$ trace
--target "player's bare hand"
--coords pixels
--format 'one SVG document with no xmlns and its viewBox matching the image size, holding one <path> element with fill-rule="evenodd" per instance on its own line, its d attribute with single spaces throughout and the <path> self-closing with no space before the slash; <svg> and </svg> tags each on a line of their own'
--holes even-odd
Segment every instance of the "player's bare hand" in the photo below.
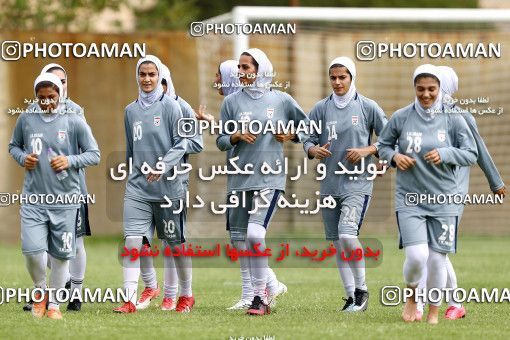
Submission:
<svg viewBox="0 0 510 340">
<path fill-rule="evenodd" d="M 384 173 L 378 174 L 377 175 L 378 177 L 382 177 L 387 171 L 391 169 L 388 165 L 388 164 L 383 162 L 383 163 L 377 162 L 376 166 L 377 172 L 381 172 L 384 171 Z M 382 160 L 380 161 L 382 162 Z"/>
<path fill-rule="evenodd" d="M 495 195 L 502 196 L 503 198 L 506 197 L 506 187 L 504 187 L 500 189 L 495 191 L 494 192 Z"/>
<path fill-rule="evenodd" d="M 357 163 L 363 158 L 373 154 L 377 152 L 377 150 L 375 146 L 367 146 L 369 147 L 359 148 L 353 148 L 347 149 L 346 160 L 353 164 Z"/>
<path fill-rule="evenodd" d="M 210 122 L 214 121 L 214 116 L 206 112 L 206 105 L 204 105 L 200 104 L 198 110 L 194 110 L 195 116 L 198 120 L 204 120 Z"/>
<path fill-rule="evenodd" d="M 53 158 L 50 163 L 51 167 L 57 172 L 59 172 L 67 169 L 69 166 L 68 160 L 66 156 L 60 155 Z"/>
<path fill-rule="evenodd" d="M 274 136 L 277 141 L 281 143 L 282 143 L 293 140 L 296 138 L 296 134 L 289 133 L 287 134 L 275 134 Z"/>
<path fill-rule="evenodd" d="M 161 174 L 148 174 L 147 177 L 147 181 L 150 183 L 158 181 L 161 179 Z"/>
<path fill-rule="evenodd" d="M 38 162 L 38 158 L 37 154 L 33 153 L 31 154 L 30 154 L 25 158 L 24 167 L 28 170 L 34 170 Z"/>
<path fill-rule="evenodd" d="M 424 156 L 424 160 L 428 161 L 426 162 L 431 162 L 436 165 L 440 164 L 442 162 L 440 156 L 440 155 L 437 149 L 433 149 L 425 154 Z"/>
<path fill-rule="evenodd" d="M 398 169 L 404 171 L 414 166 L 416 162 L 416 160 L 408 156 L 403 154 L 398 153 L 394 155 L 393 160 L 395 163 Z"/>
<path fill-rule="evenodd" d="M 236 144 L 240 141 L 243 141 L 250 144 L 254 144 L 257 138 L 257 135 L 252 134 L 248 132 L 243 133 L 240 131 L 238 131 L 231 136 L 231 142 L 232 144 Z"/>
<path fill-rule="evenodd" d="M 330 145 L 330 143 L 328 143 L 322 146 L 317 145 L 310 148 L 308 151 L 309 156 L 320 160 L 331 156 L 332 154 L 328 149 Z"/>
</svg>

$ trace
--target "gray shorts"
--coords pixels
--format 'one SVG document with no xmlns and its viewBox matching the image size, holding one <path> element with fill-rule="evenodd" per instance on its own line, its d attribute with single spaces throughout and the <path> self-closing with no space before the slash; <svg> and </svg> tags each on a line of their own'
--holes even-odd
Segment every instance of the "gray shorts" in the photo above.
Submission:
<svg viewBox="0 0 510 340">
<path fill-rule="evenodd" d="M 124 237 L 131 236 L 140 236 L 145 237 L 151 244 L 155 225 L 156 232 L 159 239 L 164 240 L 170 245 L 175 245 L 185 243 L 185 229 L 186 211 L 184 210 L 177 214 L 172 213 L 178 205 L 178 201 L 172 201 L 172 207 L 168 208 L 162 208 L 161 204 L 166 202 L 153 202 L 131 199 L 133 198 L 125 198 L 123 215 Z"/>
<path fill-rule="evenodd" d="M 457 244 L 458 216 L 422 216 L 404 212 L 404 211 L 396 212 L 399 234 L 399 249 L 409 246 L 419 244 L 427 244 L 432 249 L 441 253 L 456 253 Z"/>
<path fill-rule="evenodd" d="M 360 194 L 358 195 L 353 195 L 343 198 L 335 198 L 336 203 L 336 207 L 332 209 L 324 208 L 321 209 L 325 230 L 326 240 L 338 240 L 340 234 L 345 234 L 358 236 L 364 218 L 370 202 L 370 196 Z"/>
<path fill-rule="evenodd" d="M 55 258 L 64 259 L 69 259 L 74 257 L 76 252 L 75 243 L 76 233 L 76 222 L 78 209 L 49 209 L 26 204 L 21 206 L 20 212 L 21 220 L 21 230 L 22 252 L 26 255 L 33 255 L 45 251 Z"/>
<path fill-rule="evenodd" d="M 255 223 L 267 228 L 278 207 L 278 199 L 281 193 L 281 190 L 269 189 L 265 189 L 258 191 L 240 191 L 230 193 L 227 199 L 227 203 L 231 198 L 231 196 L 237 196 L 239 200 L 239 206 L 234 208 L 227 208 L 227 222 L 226 229 L 229 231 L 231 240 L 236 241 L 244 241 L 246 238 L 248 223 Z M 264 200 L 259 196 L 263 193 L 269 203 L 268 207 L 258 208 L 257 211 L 251 214 L 248 212 L 254 209 L 256 200 L 262 204 Z"/>
<path fill-rule="evenodd" d="M 88 214 L 88 207 L 87 203 L 83 203 L 78 210 L 78 214 L 76 222 L 76 236 L 77 238 L 85 236 L 90 236 L 91 232 Z"/>
</svg>

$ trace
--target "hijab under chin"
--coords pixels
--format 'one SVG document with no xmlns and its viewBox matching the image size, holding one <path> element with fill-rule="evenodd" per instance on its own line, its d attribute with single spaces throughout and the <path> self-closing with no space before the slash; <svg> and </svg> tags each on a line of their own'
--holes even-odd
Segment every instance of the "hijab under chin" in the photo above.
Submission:
<svg viewBox="0 0 510 340">
<path fill-rule="evenodd" d="M 328 77 L 331 66 L 338 64 L 343 65 L 350 73 L 352 77 L 351 82 L 349 89 L 346 94 L 342 95 L 336 95 L 333 91 L 333 95 L 332 93 L 334 103 L 337 108 L 342 109 L 346 107 L 355 96 L 356 94 L 355 80 L 356 78 L 356 70 L 354 62 L 350 58 L 346 57 L 338 57 L 333 60 L 330 64 L 328 68 Z"/>
<path fill-rule="evenodd" d="M 138 87 L 139 92 L 138 101 L 139 105 L 144 109 L 148 108 L 153 104 L 160 99 L 164 91 L 160 81 L 162 68 L 162 64 L 159 58 L 153 55 L 146 55 L 146 57 L 139 59 L 136 68 L 136 79 Z M 141 85 L 139 79 L 139 66 L 144 62 L 150 62 L 154 64 L 158 72 L 158 78 L 156 81 L 156 87 L 152 91 L 147 93 L 142 90 Z"/>
<path fill-rule="evenodd" d="M 266 92 L 270 90 L 270 87 L 272 79 L 273 68 L 272 64 L 266 55 L 263 51 L 257 48 L 253 48 L 245 51 L 243 53 L 245 52 L 251 55 L 258 64 L 257 76 L 254 82 L 248 86 L 244 86 L 243 90 L 253 99 L 258 99 L 262 97 Z"/>
<path fill-rule="evenodd" d="M 425 120 L 429 120 L 433 119 L 438 112 L 442 111 L 443 97 L 440 89 L 436 98 L 436 99 L 430 108 L 424 108 L 419 101 L 417 95 L 415 98 L 414 106 L 419 115 Z M 413 75 L 413 85 L 414 87 L 414 82 L 417 77 L 422 74 L 430 74 L 436 77 L 440 81 L 441 77 L 440 72 L 436 66 L 429 64 L 424 64 L 416 68 Z"/>
<path fill-rule="evenodd" d="M 36 98 L 37 96 L 36 88 L 39 83 L 44 82 L 49 82 L 57 86 L 59 95 L 59 102 L 57 106 L 57 109 L 53 110 L 49 113 L 44 113 L 39 103 L 37 105 L 39 114 L 44 121 L 48 122 L 54 120 L 62 111 L 62 107 L 60 101 L 60 96 L 63 92 L 62 84 L 60 78 L 54 74 L 45 72 L 40 74 L 36 79 L 34 83 L 34 91 Z"/>
</svg>

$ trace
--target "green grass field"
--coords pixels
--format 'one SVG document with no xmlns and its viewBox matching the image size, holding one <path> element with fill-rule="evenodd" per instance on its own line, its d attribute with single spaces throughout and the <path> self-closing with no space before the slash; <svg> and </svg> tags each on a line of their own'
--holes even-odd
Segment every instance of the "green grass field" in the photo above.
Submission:
<svg viewBox="0 0 510 340">
<path fill-rule="evenodd" d="M 276 270 L 279 279 L 288 285 L 289 292 L 280 299 L 272 314 L 264 317 L 250 317 L 239 311 L 231 312 L 224 310 L 239 298 L 240 290 L 239 270 L 232 268 L 196 268 L 193 273 L 193 290 L 197 302 L 192 313 L 185 315 L 161 311 L 155 303 L 146 310 L 128 315 L 119 315 L 112 313 L 113 304 L 84 304 L 81 313 L 64 313 L 64 320 L 60 322 L 47 319 L 35 320 L 30 314 L 21 310 L 22 305 L 14 303 L 0 305 L 0 339 L 48 338 L 53 339 L 73 338 L 144 339 L 164 338 L 219 339 L 237 338 L 273 336 L 277 339 L 372 338 L 401 338 L 405 339 L 426 338 L 506 338 L 510 332 L 510 307 L 509 303 L 499 304 L 467 304 L 467 318 L 454 321 L 441 319 L 438 326 L 430 326 L 423 322 L 406 324 L 400 320 L 401 307 L 386 307 L 380 304 L 380 288 L 386 285 L 402 285 L 402 273 L 403 253 L 398 250 L 393 239 L 385 237 L 381 239 L 385 250 L 381 266 L 367 270 L 367 281 L 371 295 L 368 311 L 362 314 L 344 314 L 337 311 L 343 304 L 341 298 L 344 292 L 336 269 L 307 269 L 283 268 Z M 451 257 L 457 273 L 460 288 L 479 287 L 510 287 L 510 262 L 505 259 L 509 254 L 510 237 L 477 237 L 471 236 L 462 238 L 459 242 L 459 254 Z M 113 239 L 87 239 L 88 263 L 85 286 L 90 287 L 115 288 L 122 285 L 122 271 L 115 254 L 118 242 Z M 4 246 L 0 247 L 0 286 L 5 287 L 29 287 L 31 284 L 19 246 Z M 158 268 L 158 278 L 161 283 L 162 270 Z M 443 304 L 442 314 L 446 308 Z"/>
</svg>

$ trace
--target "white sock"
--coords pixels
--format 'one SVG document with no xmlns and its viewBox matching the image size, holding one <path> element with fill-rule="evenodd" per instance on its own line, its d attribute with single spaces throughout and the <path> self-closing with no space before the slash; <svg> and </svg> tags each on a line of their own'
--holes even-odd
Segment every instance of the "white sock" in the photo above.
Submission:
<svg viewBox="0 0 510 340">
<path fill-rule="evenodd" d="M 241 298 L 244 300 L 253 300 L 254 295 L 250 271 L 250 261 L 249 257 L 243 257 L 239 257 L 240 269 L 242 284 L 242 291 Z M 247 250 L 247 246 L 246 241 L 232 241 L 234 247 L 239 250 Z"/>
<path fill-rule="evenodd" d="M 365 261 L 363 256 L 360 261 L 349 261 L 348 264 L 352 272 L 352 276 L 355 284 L 355 288 L 365 291 L 369 290 L 368 289 L 366 284 L 365 275 Z M 348 252 L 350 257 L 350 250 L 354 251 L 355 249 L 359 249 L 363 250 L 362 246 L 357 236 L 345 234 L 340 234 L 339 237 L 340 244 L 344 252 Z"/>
<path fill-rule="evenodd" d="M 444 289 L 446 286 L 446 254 L 440 253 L 433 250 L 429 248 L 429 254 L 427 264 L 427 289 L 429 290 L 435 288 Z M 429 305 L 440 306 L 441 302 L 442 301 L 436 302 L 429 301 Z M 435 299 L 438 297 L 434 294 L 433 298 Z"/>
<path fill-rule="evenodd" d="M 82 290 L 83 282 L 85 274 L 86 266 L 86 253 L 84 243 L 84 237 L 80 237 L 76 239 L 76 256 L 69 261 L 69 271 L 71 278 L 71 296 L 76 289 L 79 293 L 81 298 Z"/>
<path fill-rule="evenodd" d="M 179 256 L 174 258 L 176 266 L 177 273 L 180 289 L 180 296 L 192 296 L 192 258 L 187 256 Z"/>
<path fill-rule="evenodd" d="M 57 294 L 56 290 L 60 289 L 65 287 L 66 279 L 69 272 L 69 260 L 61 260 L 49 255 L 51 262 L 50 287 L 55 289 L 50 292 L 49 299 L 49 304 L 48 309 L 59 309 L 59 305 L 56 294 Z"/>
<path fill-rule="evenodd" d="M 278 288 L 279 282 L 273 270 L 269 267 L 267 269 L 267 284 L 266 282 L 268 292 L 270 295 L 274 295 L 277 292 Z"/>
<path fill-rule="evenodd" d="M 174 301 L 176 300 L 178 291 L 178 276 L 175 264 L 174 257 L 172 256 L 164 256 L 163 260 L 164 266 L 164 298 L 170 298 Z M 166 249 L 167 245 L 166 241 L 163 240 L 162 243 L 163 249 Z"/>
<path fill-rule="evenodd" d="M 250 259 L 250 272 L 252 276 L 252 282 L 254 290 L 254 295 L 261 297 L 264 302 L 267 302 L 267 296 L 266 289 L 268 270 L 268 258 L 264 255 L 259 257 L 254 257 Z M 261 225 L 254 223 L 249 223 L 247 231 L 247 244 L 250 249 L 254 250 L 254 246 L 258 243 L 260 243 L 259 249 L 262 253 L 266 249 L 265 240 L 266 229 Z"/>
<path fill-rule="evenodd" d="M 138 281 L 140 274 L 140 257 L 135 261 L 131 261 L 131 256 L 127 256 L 123 258 L 123 267 L 124 289 L 128 298 L 132 303 L 136 305 L 137 299 L 137 295 Z M 142 246 L 143 236 L 127 236 L 125 240 L 125 246 L 128 250 L 135 249 L 141 250 Z"/>
<path fill-rule="evenodd" d="M 31 255 L 25 255 L 26 267 L 36 288 L 46 289 L 46 272 L 47 254 L 44 250 L 43 252 L 37 254 Z"/>
<path fill-rule="evenodd" d="M 44 252 L 44 260 L 48 269 L 51 269 L 51 262 L 47 252 Z"/>
<path fill-rule="evenodd" d="M 346 296 L 354 298 L 355 285 L 354 278 L 352 271 L 349 265 L 341 258 L 341 254 L 342 248 L 340 244 L 340 240 L 334 241 L 334 243 L 337 252 L 336 257 L 336 261 L 339 272 L 342 282 L 344 286 Z"/>
<path fill-rule="evenodd" d="M 454 289 L 458 288 L 457 281 L 456 273 L 455 272 L 452 264 L 448 256 L 446 256 L 446 266 L 447 276 L 446 287 Z M 448 292 L 448 296 L 449 300 L 448 304 L 449 306 L 453 306 L 457 308 L 461 308 L 461 304 L 455 302 L 454 299 L 454 295 L 453 290 Z"/>
<path fill-rule="evenodd" d="M 145 288 L 153 288 L 153 289 L 157 288 L 157 283 L 156 270 L 155 270 L 152 256 L 142 256 L 144 257 L 140 257 L 140 268 L 141 276 L 145 286 Z"/>
<path fill-rule="evenodd" d="M 405 259 L 404 263 L 403 268 L 404 279 L 407 285 L 412 286 L 417 286 L 424 273 L 424 270 L 427 265 L 427 261 L 429 254 L 429 249 L 427 244 L 419 244 L 405 247 Z"/>
<path fill-rule="evenodd" d="M 424 270 L 424 272 L 418 284 L 418 292 L 424 292 L 426 291 L 427 271 L 427 267 L 425 267 Z M 420 297 L 418 298 L 417 309 L 423 313 L 424 309 L 425 301 Z"/>
</svg>

